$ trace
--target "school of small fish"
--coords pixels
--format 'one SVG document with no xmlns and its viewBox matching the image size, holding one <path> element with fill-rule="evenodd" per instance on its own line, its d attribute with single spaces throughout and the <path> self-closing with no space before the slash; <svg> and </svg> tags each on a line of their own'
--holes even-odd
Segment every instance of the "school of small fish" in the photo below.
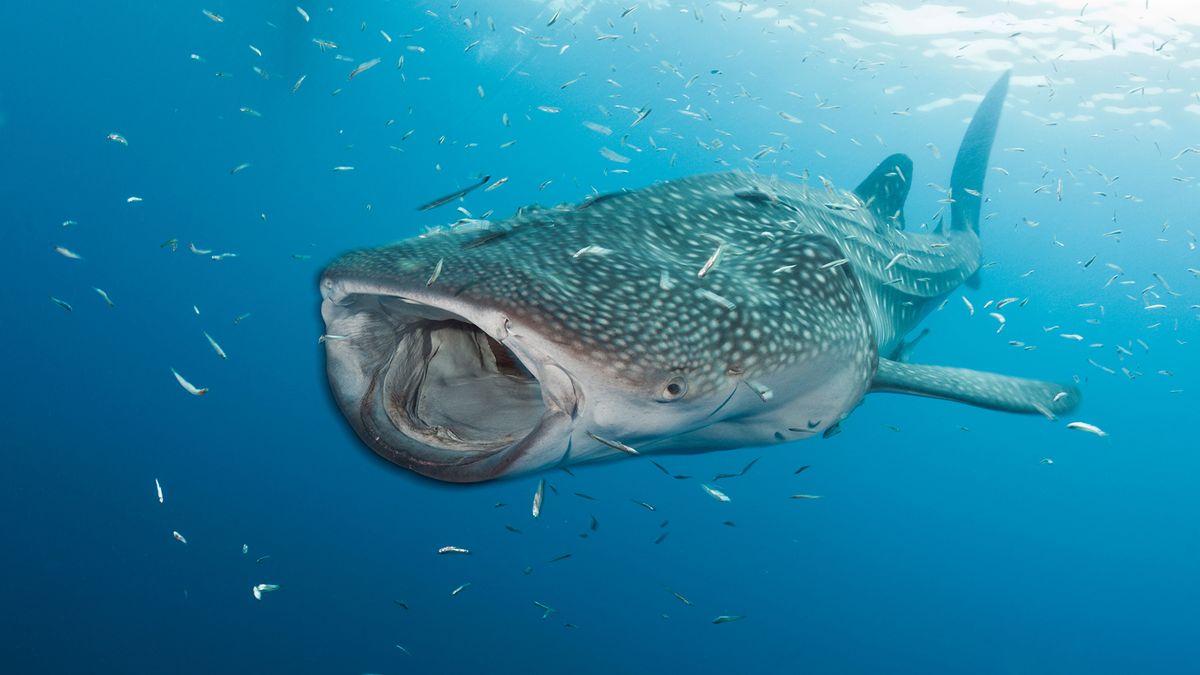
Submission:
<svg viewBox="0 0 1200 675">
<path fill-rule="evenodd" d="M 354 33 L 332 28 L 325 7 L 282 7 L 275 20 L 280 26 L 299 23 L 317 32 L 295 44 L 336 66 L 338 71 L 286 72 L 271 52 L 276 25 L 257 27 L 256 45 L 238 44 L 238 55 L 209 53 L 189 56 L 197 79 L 251 77 L 264 88 L 283 87 L 298 104 L 355 90 L 371 90 L 386 96 L 429 79 L 427 62 L 439 56 L 433 40 L 420 44 L 436 26 L 459 40 L 451 47 L 464 66 L 461 83 L 477 107 L 461 115 L 445 109 L 443 128 L 409 128 L 399 111 L 381 109 L 373 116 L 390 132 L 387 151 L 401 158 L 427 147 L 444 148 L 447 156 L 431 168 L 435 196 L 405 193 L 407 217 L 417 212 L 454 214 L 450 230 L 486 230 L 495 204 L 506 204 L 514 193 L 531 202 L 538 193 L 573 184 L 560 198 L 600 193 L 591 183 L 630 186 L 643 183 L 658 170 L 732 168 L 786 176 L 792 180 L 832 187 L 832 182 L 819 172 L 837 152 L 866 144 L 912 146 L 911 139 L 874 137 L 840 122 L 839 110 L 850 102 L 804 89 L 803 77 L 780 73 L 765 77 L 737 74 L 736 54 L 718 53 L 711 64 L 686 63 L 664 53 L 645 64 L 657 87 L 637 86 L 638 73 L 605 66 L 609 54 L 640 50 L 638 58 L 661 52 L 659 42 L 638 25 L 657 3 L 585 7 L 579 3 L 528 4 L 527 20 L 506 27 L 463 0 L 445 0 L 424 11 L 425 25 L 401 27 L 367 18 Z M 1149 221 L 1152 216 L 1115 166 L 1082 165 L 1063 147 L 1039 161 L 1032 145 L 1003 147 L 993 180 L 997 190 L 1038 195 L 1042 208 L 1030 214 L 991 212 L 984 217 L 1024 238 L 1016 246 L 1042 247 L 1060 263 L 1057 270 L 1016 269 L 1022 258 L 1011 249 L 983 267 L 981 280 L 945 299 L 939 308 L 969 324 L 968 333 L 985 348 L 1011 348 L 1029 353 L 1047 345 L 1058 358 L 1067 353 L 1079 369 L 1075 379 L 1106 378 L 1140 388 L 1180 395 L 1185 392 L 1169 383 L 1174 373 L 1150 346 L 1175 354 L 1186 343 L 1186 322 L 1197 320 L 1200 305 L 1187 300 L 1200 273 L 1194 224 Z M 177 386 L 192 397 L 221 398 L 229 370 L 237 367 L 241 327 L 259 307 L 248 297 L 245 306 L 212 317 L 189 299 L 173 303 L 196 324 L 179 369 L 167 362 L 157 366 L 164 394 L 179 398 Z M 1163 91 L 1144 75 L 1128 75 L 1110 91 L 1084 95 L 1068 76 L 1057 74 L 1067 63 L 1056 57 L 1040 65 L 1026 89 L 1039 104 L 1059 105 L 1063 98 L 1080 98 L 1079 110 L 1057 112 L 1048 117 L 1021 110 L 1030 122 L 1048 126 L 1091 121 L 1109 107 L 1171 96 L 1200 114 L 1200 94 Z M 641 495 L 561 495 L 551 478 L 511 485 L 514 501 L 530 505 L 530 515 L 504 527 L 515 536 L 536 524 L 578 522 L 579 538 L 597 537 L 599 519 L 576 507 L 607 498 L 648 519 L 659 508 Z M 590 176 L 553 175 L 551 167 L 538 168 L 547 175 L 530 176 L 528 168 L 498 159 L 530 143 L 525 135 L 513 151 L 520 129 L 535 136 L 543 125 L 557 125 L 565 117 L 576 132 L 570 143 L 586 143 L 597 174 Z M 854 50 L 854 43 L 872 39 L 870 31 L 846 27 L 835 32 L 846 50 L 833 57 L 814 43 L 802 60 L 832 60 L 833 68 L 868 79 L 875 101 L 901 100 L 903 87 L 884 84 L 896 68 L 886 59 Z M 756 19 L 759 6 L 739 2 L 691 3 L 677 10 L 687 22 L 718 24 L 763 21 L 777 37 L 803 27 L 804 19 L 784 12 Z M 688 492 L 710 509 L 732 509 L 753 491 L 737 484 L 758 461 L 757 457 L 739 471 L 718 474 L 706 483 L 642 458 L 672 481 L 696 481 Z M 181 264 L 238 265 L 240 253 L 224 250 L 226 243 L 199 238 L 192 242 L 182 229 L 163 242 L 146 240 L 144 246 Z M 1082 39 L 1092 50 L 1115 52 L 1129 49 L 1167 60 L 1176 49 L 1169 34 L 1157 35 L 1146 46 L 1119 45 L 1116 32 L 1082 3 L 1077 22 L 1085 27 Z M 37 254 L 74 272 L 95 263 L 93 247 L 68 248 L 85 217 L 54 224 L 53 236 Z M 89 284 L 86 300 L 69 287 L 47 294 L 63 322 L 101 303 L 116 316 L 128 305 L 128 293 L 114 287 L 118 305 L 106 290 Z M 1157 160 L 1166 164 L 1187 199 L 1193 200 L 1200 146 L 1160 147 L 1157 140 L 1146 140 Z M 1122 258 L 1130 240 L 1152 242 L 1164 252 L 1161 268 L 1148 274 L 1128 272 Z M 532 99 L 512 94 L 509 80 L 533 80 L 540 63 L 556 59 L 565 64 L 552 70 L 567 73 Z M 1097 437 L 1078 437 L 1099 447 L 1119 439 L 1129 425 L 1120 419 L 1103 422 L 1112 434 L 1091 421 L 1074 420 L 1056 427 Z M 96 152 L 135 153 L 144 144 L 136 129 L 116 131 L 100 128 L 95 135 Z M 376 168 L 346 150 L 337 160 L 319 165 L 328 181 L 353 181 Z M 783 500 L 808 501 L 836 499 L 801 491 L 820 478 L 806 473 L 806 464 L 794 472 L 795 490 L 778 486 L 774 501 L 803 510 L 825 504 L 790 504 Z M 945 185 L 925 183 L 931 211 L 908 228 L 932 231 L 952 206 Z M 230 182 L 254 179 L 267 165 L 263 158 L 230 156 L 217 170 Z M 746 620 L 743 614 L 717 614 L 726 608 L 707 606 L 689 589 L 694 601 L 674 591 L 664 594 L 670 602 L 709 613 L 699 620 L 718 625 Z M 237 3 L 225 3 L 222 13 L 199 7 L 190 15 L 213 31 L 230 30 L 241 21 Z M 262 125 L 276 112 L 254 101 L 232 101 L 223 109 L 239 123 Z M 435 551 L 466 576 L 486 550 L 446 544 Z M 968 95 L 921 104 L 919 99 L 882 115 L 903 120 L 975 98 Z M 695 277 L 719 274 L 739 252 L 714 240 L 711 255 L 695 269 Z M 1067 207 L 1098 205 L 1111 214 L 1106 223 L 1073 223 Z M 566 616 L 586 626 L 562 601 L 529 599 L 542 618 Z M 514 65 L 501 79 L 474 65 L 512 50 Z M 753 116 L 764 131 L 755 138 L 737 137 L 725 128 L 741 116 Z M 163 196 L 150 193 L 110 196 L 128 210 L 147 208 Z M 962 51 L 970 64 L 981 58 L 966 37 L 962 45 L 936 47 L 948 61 Z M 504 134 L 484 161 L 462 161 L 461 154 L 475 152 L 490 134 Z M 165 504 L 163 484 L 154 477 L 155 497 L 166 512 L 185 498 L 179 485 L 171 480 L 172 504 Z M 597 244 L 563 253 L 574 258 L 611 259 L 611 251 Z M 925 176 L 938 176 L 942 151 L 933 143 L 927 144 Z M 467 581 L 439 592 L 454 596 L 487 592 L 485 585 Z M 198 527 L 194 545 L 178 530 L 170 531 L 174 540 L 193 552 L 209 544 Z M 635 445 L 593 435 L 598 442 L 633 457 L 640 454 Z M 257 583 L 250 587 L 255 601 L 281 589 L 278 583 Z M 539 559 L 538 565 L 563 564 L 581 551 L 573 550 Z M 669 521 L 664 520 L 645 541 L 652 546 L 666 541 Z M 1055 465 L 1044 448 L 1025 455 L 1030 463 Z M 703 289 L 712 306 L 733 309 L 733 301 Z M 831 210 L 856 210 L 864 205 L 839 201 L 830 188 Z M 428 287 L 438 283 L 444 268 L 441 260 L 428 271 Z M 746 382 L 764 402 L 773 397 L 770 388 Z M 1053 293 L 1025 279 L 1049 278 L 1057 288 Z M 298 266 L 314 254 L 292 251 L 285 253 Z M 1137 133 L 1163 131 L 1153 118 Z M 673 281 L 665 275 L 650 282 L 669 290 Z M 906 263 L 903 252 L 888 262 L 884 270 Z M 320 335 L 317 342 L 351 339 L 344 335 Z M 1123 323 L 1109 333 L 1105 321 L 1116 316 Z M 845 257 L 822 265 L 824 270 L 849 262 Z M 1019 45 L 1022 32 L 1013 29 L 1007 39 Z M 267 222 L 267 213 L 255 211 L 252 221 Z M 231 345 L 232 360 L 213 334 Z M 1063 432 L 1063 445 L 1074 442 L 1074 434 Z M 1030 317 L 1055 316 L 1052 325 Z M 410 98 L 412 105 L 440 105 Z M 205 406 L 206 400 L 188 401 L 188 405 Z M 223 64 L 215 74 L 208 62 Z M 920 337 L 902 348 L 913 349 Z M 300 189 L 320 190 L 314 183 Z"/>
</svg>

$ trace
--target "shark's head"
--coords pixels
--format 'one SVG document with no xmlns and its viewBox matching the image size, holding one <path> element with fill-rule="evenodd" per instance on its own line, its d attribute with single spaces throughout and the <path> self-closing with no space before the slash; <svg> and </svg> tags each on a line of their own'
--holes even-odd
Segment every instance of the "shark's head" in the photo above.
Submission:
<svg viewBox="0 0 1200 675">
<path fill-rule="evenodd" d="M 779 288 L 746 288 L 737 257 L 756 266 L 775 265 L 780 242 L 763 237 L 764 251 L 732 251 L 702 279 L 698 274 L 719 245 L 701 238 L 692 245 L 657 250 L 653 242 L 590 234 L 595 228 L 577 226 L 587 211 L 555 208 L 497 224 L 474 224 L 437 232 L 386 247 L 348 253 L 332 263 L 321 278 L 329 379 L 336 401 L 360 437 L 382 457 L 424 475 L 446 481 L 473 482 L 597 458 L 661 449 L 690 450 L 677 441 L 683 437 L 697 449 L 711 449 L 714 441 L 696 433 L 767 410 L 774 392 L 793 394 L 796 374 L 807 372 L 807 386 L 831 380 L 830 365 L 848 361 L 823 349 L 835 341 L 828 331 L 854 332 L 858 346 L 869 343 L 868 328 L 821 321 L 814 310 L 806 323 L 773 303 L 795 301 L 793 268 L 816 270 L 837 252 L 803 255 L 779 276 Z M 736 436 L 726 448 L 773 437 L 734 423 Z M 794 423 L 808 433 L 837 421 L 818 411 Z M 865 373 L 874 354 L 856 346 L 855 365 Z M 771 379 L 790 366 L 786 382 Z M 806 339 L 812 349 L 793 348 Z M 603 218 L 614 229 L 618 220 Z"/>
</svg>

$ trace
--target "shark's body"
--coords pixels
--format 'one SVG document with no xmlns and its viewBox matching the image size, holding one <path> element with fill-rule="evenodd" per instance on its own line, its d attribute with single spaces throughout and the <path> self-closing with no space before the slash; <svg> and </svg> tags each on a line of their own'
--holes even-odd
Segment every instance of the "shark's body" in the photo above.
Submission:
<svg viewBox="0 0 1200 675">
<path fill-rule="evenodd" d="M 902 210 L 912 172 L 908 157 L 891 155 L 852 193 L 810 188 L 743 173 L 698 176 L 592 199 L 577 206 L 528 209 L 505 222 L 472 222 L 386 247 L 345 254 L 322 277 L 329 377 L 339 406 L 364 441 L 385 458 L 429 476 L 450 481 L 475 481 L 604 457 L 655 451 L 691 452 L 786 441 L 820 434 L 842 421 L 869 391 L 896 391 L 948 398 L 1002 410 L 1056 414 L 1078 404 L 1073 387 L 965 370 L 908 364 L 884 358 L 901 350 L 904 336 L 945 296 L 976 273 L 981 263 L 978 224 L 983 176 L 1007 84 L 1007 74 L 989 93 L 967 132 L 951 180 L 952 220 L 949 230 L 925 234 L 904 231 Z"/>
</svg>

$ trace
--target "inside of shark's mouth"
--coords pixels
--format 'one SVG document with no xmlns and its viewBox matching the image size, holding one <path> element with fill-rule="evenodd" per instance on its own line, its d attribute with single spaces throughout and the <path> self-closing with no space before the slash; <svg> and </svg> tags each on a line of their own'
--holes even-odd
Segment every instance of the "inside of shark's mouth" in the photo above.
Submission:
<svg viewBox="0 0 1200 675">
<path fill-rule="evenodd" d="M 463 459 L 504 449 L 528 436 L 537 426 L 546 409 L 538 380 L 514 353 L 471 322 L 444 309 L 387 296 L 360 296 L 356 304 L 360 317 L 364 309 L 369 313 L 370 339 L 377 343 L 370 348 L 380 359 L 370 394 L 379 398 L 363 403 L 372 407 L 376 428 L 397 452 L 406 439 L 393 437 L 396 432 L 433 450 L 465 455 Z M 431 461 L 455 463 L 453 457 L 437 457 Z M 421 463 L 420 451 L 407 459 Z"/>
</svg>

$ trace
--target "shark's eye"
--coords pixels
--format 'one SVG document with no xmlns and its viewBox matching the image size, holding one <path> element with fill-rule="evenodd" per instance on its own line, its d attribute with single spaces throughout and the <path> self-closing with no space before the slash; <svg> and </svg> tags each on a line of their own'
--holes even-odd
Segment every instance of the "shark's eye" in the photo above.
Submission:
<svg viewBox="0 0 1200 675">
<path fill-rule="evenodd" d="M 664 385 L 660 393 L 659 400 L 664 401 L 672 401 L 680 399 L 686 394 L 687 388 L 687 382 L 682 376 L 674 376 Z"/>
</svg>

